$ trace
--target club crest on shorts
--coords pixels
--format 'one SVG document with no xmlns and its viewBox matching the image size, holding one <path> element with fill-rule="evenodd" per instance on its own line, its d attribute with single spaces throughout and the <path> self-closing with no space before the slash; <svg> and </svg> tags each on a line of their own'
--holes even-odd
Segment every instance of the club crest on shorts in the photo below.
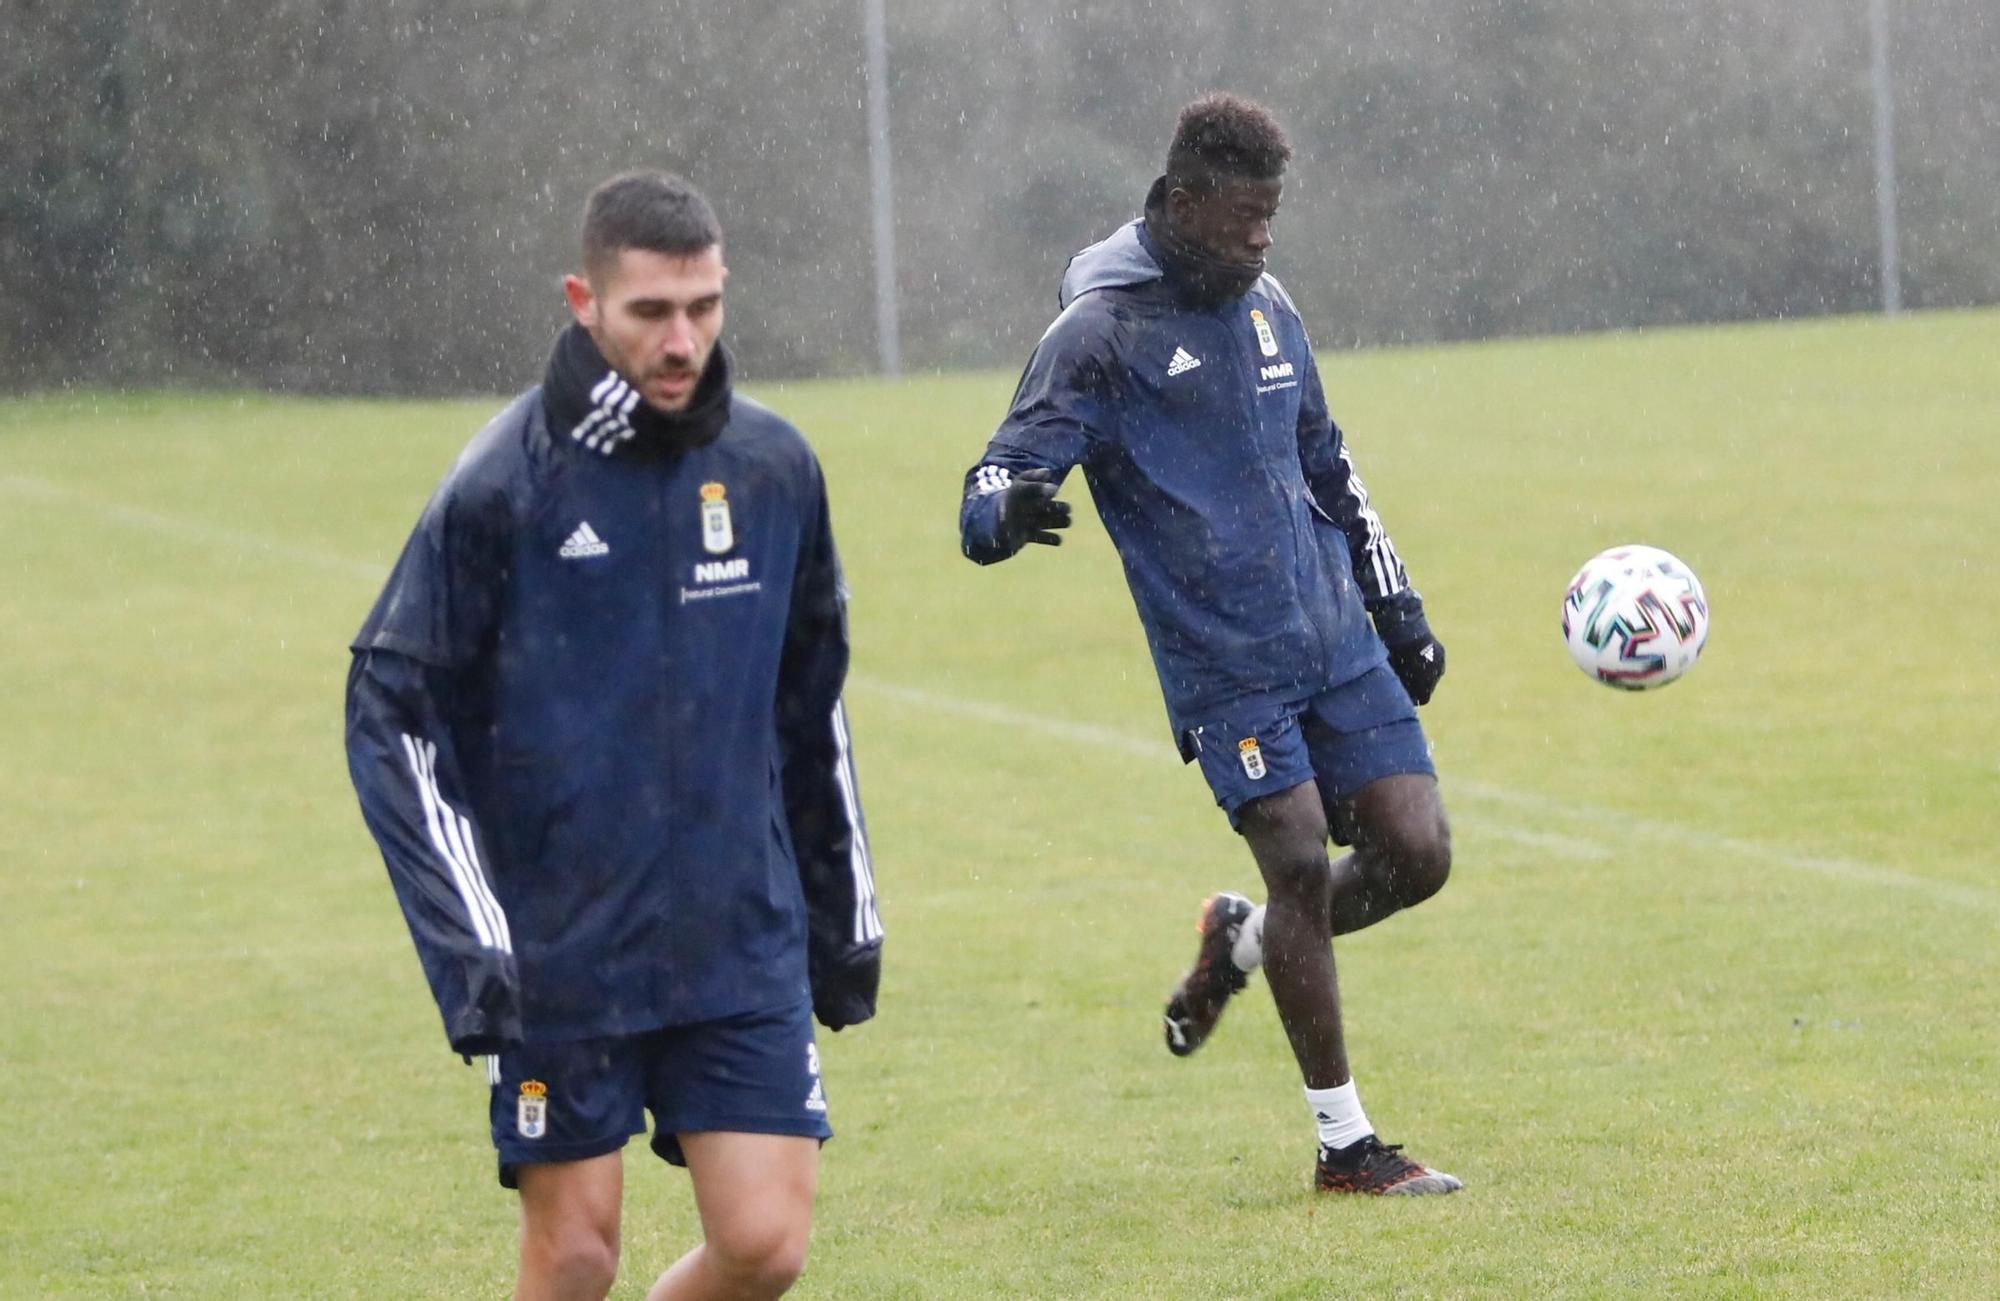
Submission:
<svg viewBox="0 0 2000 1301">
<path fill-rule="evenodd" d="M 1252 780 L 1260 780 L 1266 776 L 1267 767 L 1257 739 L 1253 736 L 1245 738 L 1239 742 L 1239 757 L 1247 776 Z"/>
<path fill-rule="evenodd" d="M 707 482 L 700 487 L 703 547 L 710 554 L 724 554 L 733 548 L 735 540 L 725 486 L 719 482 Z"/>
<path fill-rule="evenodd" d="M 1264 314 L 1258 309 L 1251 309 L 1250 316 L 1259 344 L 1263 356 L 1276 357 L 1279 351 L 1274 332 Z"/>
<path fill-rule="evenodd" d="M 547 1084 L 537 1080 L 526 1080 L 521 1084 L 517 1107 L 517 1132 L 523 1139 L 539 1139 L 547 1133 Z"/>
</svg>

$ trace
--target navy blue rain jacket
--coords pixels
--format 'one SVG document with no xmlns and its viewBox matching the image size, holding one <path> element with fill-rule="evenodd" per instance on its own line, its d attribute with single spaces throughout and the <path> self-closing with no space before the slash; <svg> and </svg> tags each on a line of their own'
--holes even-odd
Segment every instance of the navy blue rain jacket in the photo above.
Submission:
<svg viewBox="0 0 2000 1301">
<path fill-rule="evenodd" d="M 844 595 L 819 464 L 799 432 L 763 406 L 732 396 L 727 425 L 713 444 L 675 453 L 630 443 L 599 449 L 552 430 L 537 388 L 509 405 L 470 445 L 434 495 L 356 641 L 347 701 L 347 756 L 365 818 L 382 851 L 454 1049 L 490 1053 L 509 1043 L 622 1035 L 794 1004 L 810 993 L 821 1020 L 835 1028 L 873 1015 L 882 934 L 840 693 L 848 661 Z"/>
<path fill-rule="evenodd" d="M 1118 549 L 1153 657 L 1177 740 L 1231 705 L 1250 700 L 1296 701 L 1361 675 L 1386 659 L 1369 611 L 1385 635 L 1422 617 L 1421 606 L 1330 416 L 1307 335 L 1288 294 L 1267 274 L 1245 296 L 1212 306 L 1194 305 L 1172 282 L 1140 220 L 1074 256 L 1061 283 L 1060 313 L 1032 354 L 1004 420 L 966 482 L 960 518 L 963 551 L 982 565 L 1013 554 L 997 528 L 1000 494 L 1022 470 L 1082 468 L 1103 523 Z"/>
</svg>

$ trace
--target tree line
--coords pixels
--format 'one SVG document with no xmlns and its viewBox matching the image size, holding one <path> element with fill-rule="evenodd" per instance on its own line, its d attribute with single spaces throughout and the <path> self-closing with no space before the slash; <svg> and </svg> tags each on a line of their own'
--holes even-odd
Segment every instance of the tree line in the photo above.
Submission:
<svg viewBox="0 0 2000 1301">
<path fill-rule="evenodd" d="M 571 264 L 582 196 L 612 170 L 657 165 L 687 174 L 713 198 L 727 230 L 731 338 L 750 378 L 865 372 L 876 357 L 862 2 L 622 0 L 5 0 L 0 131 L 0 386 L 210 384 L 353 393 L 504 392 L 532 378 L 563 315 L 557 279 Z M 1180 104 L 1206 89 L 1231 88 L 1271 104 L 1296 147 L 1273 261 L 1322 345 L 1362 345 L 1871 310 L 1879 300 L 1867 0 L 1399 0 L 887 0 L 898 285 L 906 367 L 1016 366 L 1054 311 L 1054 286 L 1067 255 L 1136 213 Z M 1917 308 L 2000 302 L 2000 9 L 1986 0 L 1890 0 L 1904 304 Z"/>
</svg>

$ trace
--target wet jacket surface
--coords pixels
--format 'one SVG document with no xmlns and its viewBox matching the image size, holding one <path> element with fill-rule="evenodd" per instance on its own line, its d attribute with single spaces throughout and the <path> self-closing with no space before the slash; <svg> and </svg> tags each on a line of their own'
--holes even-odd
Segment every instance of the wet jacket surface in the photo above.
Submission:
<svg viewBox="0 0 2000 1301">
<path fill-rule="evenodd" d="M 1269 274 L 1240 298 L 1205 306 L 1178 288 L 1141 220 L 1074 256 L 1061 283 L 1060 313 L 1032 354 L 1008 412 L 978 465 L 968 472 L 961 512 L 962 549 L 973 560 L 988 564 L 1011 555 L 998 528 L 1000 493 L 1024 469 L 1083 470 L 1103 522 L 1121 557 L 1177 737 L 1226 706 L 1261 697 L 1296 700 L 1357 677 L 1386 658 L 1368 613 L 1386 624 L 1421 608 L 1328 411 L 1309 340 L 1289 296 Z"/>
<path fill-rule="evenodd" d="M 628 1034 L 796 1003 L 809 995 L 830 1025 L 872 1015 L 882 936 L 841 695 L 848 657 L 844 597 L 819 464 L 800 433 L 771 411 L 734 395 L 714 442 L 683 451 L 586 438 L 586 426 L 554 430 L 537 388 L 514 401 L 475 438 L 434 495 L 354 643 L 347 702 L 347 754 L 364 815 L 381 848 L 454 1049 L 488 1053 L 501 1044 Z"/>
</svg>

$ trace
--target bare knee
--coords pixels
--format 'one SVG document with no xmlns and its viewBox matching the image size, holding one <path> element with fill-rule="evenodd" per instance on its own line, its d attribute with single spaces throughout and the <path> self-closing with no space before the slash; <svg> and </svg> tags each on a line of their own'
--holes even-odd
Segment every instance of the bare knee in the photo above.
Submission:
<svg viewBox="0 0 2000 1301">
<path fill-rule="evenodd" d="M 521 1202 L 519 1297 L 603 1298 L 615 1281 L 619 1256 L 620 1208 L 622 1197 L 622 1157 L 615 1153 L 579 1161 L 519 1166 Z"/>
<path fill-rule="evenodd" d="M 1377 897 L 1399 909 L 1419 904 L 1441 890 L 1449 877 L 1452 858 L 1449 826 L 1435 780 L 1427 775 L 1407 774 L 1381 778 L 1362 789 L 1356 801 L 1357 829 L 1357 867 Z"/>
<path fill-rule="evenodd" d="M 1440 814 L 1434 818 L 1407 821 L 1398 825 L 1393 835 L 1371 847 L 1371 867 L 1400 908 L 1411 907 L 1433 896 L 1443 888 L 1449 878 L 1452 859 L 1449 826 Z"/>
<path fill-rule="evenodd" d="M 741 1295 L 764 1297 L 782 1294 L 798 1279 L 805 1265 L 809 1239 L 809 1220 L 785 1216 L 744 1217 L 735 1223 L 718 1227 L 705 1239 L 711 1265 L 734 1285 Z"/>
<path fill-rule="evenodd" d="M 1295 908 L 1311 916 L 1323 916 L 1331 903 L 1332 881 L 1326 853 L 1314 846 L 1260 863 L 1271 905 L 1283 908 Z"/>
<path fill-rule="evenodd" d="M 1421 902 L 1441 890 L 1449 878 L 1452 860 L 1449 828 L 1441 819 L 1412 848 L 1404 893 L 1406 907 Z"/>
<path fill-rule="evenodd" d="M 524 1233 L 522 1248 L 524 1274 L 550 1284 L 549 1296 L 606 1296 L 615 1281 L 619 1260 L 619 1248 L 615 1232 L 607 1234 L 595 1226 L 576 1221 L 540 1232 Z"/>
</svg>

